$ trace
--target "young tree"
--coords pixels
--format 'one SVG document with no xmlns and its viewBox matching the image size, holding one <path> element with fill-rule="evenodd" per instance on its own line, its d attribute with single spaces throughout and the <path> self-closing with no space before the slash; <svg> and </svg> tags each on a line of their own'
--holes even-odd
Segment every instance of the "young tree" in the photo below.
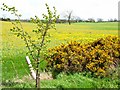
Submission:
<svg viewBox="0 0 120 90">
<path fill-rule="evenodd" d="M 35 77 L 36 83 L 36 88 L 40 88 L 40 69 L 39 65 L 42 61 L 40 56 L 41 56 L 43 50 L 44 52 L 44 49 L 43 49 L 46 44 L 47 40 L 46 38 L 48 35 L 48 30 L 51 29 L 55 29 L 55 25 L 56 21 L 59 17 L 59 14 L 57 17 L 56 12 L 56 8 L 54 7 L 53 6 L 54 12 L 52 12 L 47 4 L 46 5 L 48 14 L 46 15 L 47 14 L 42 14 L 43 16 L 44 22 L 41 20 L 36 16 L 35 15 L 35 19 L 33 18 L 31 18 L 31 23 L 32 21 L 35 25 L 36 23 L 36 29 L 31 31 L 36 34 L 37 38 L 38 39 L 35 39 L 31 36 L 29 32 L 25 31 L 22 24 L 20 20 L 21 15 L 19 13 L 18 15 L 18 10 L 15 9 L 15 7 L 9 7 L 3 3 L 3 8 L 0 8 L 4 11 L 12 12 L 10 13 L 13 14 L 18 18 L 16 21 L 17 22 L 13 22 L 11 21 L 14 26 L 12 29 L 9 29 L 18 37 L 19 37 L 24 40 L 25 44 L 28 49 L 28 50 L 27 54 L 28 52 L 30 56 L 31 56 L 35 63 L 35 68 L 34 68 L 36 71 L 36 79 Z M 28 62 L 29 64 L 31 63 L 29 62 Z M 27 58 L 28 60 L 28 57 Z"/>
</svg>

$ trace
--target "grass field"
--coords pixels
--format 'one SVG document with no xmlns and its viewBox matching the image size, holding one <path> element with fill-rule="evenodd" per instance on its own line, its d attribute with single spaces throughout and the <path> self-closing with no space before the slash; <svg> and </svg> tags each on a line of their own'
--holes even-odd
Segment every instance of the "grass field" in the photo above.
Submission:
<svg viewBox="0 0 120 90">
<path fill-rule="evenodd" d="M 23 41 L 17 37 L 12 34 L 12 32 L 10 32 L 10 28 L 12 28 L 12 24 L 9 22 L 4 22 L 0 21 L 1 24 L 2 22 L 2 29 L 0 30 L 2 33 L 2 45 L 0 45 L 0 47 L 2 50 L 2 81 L 6 83 L 7 82 L 10 80 L 22 79 L 24 76 L 28 76 L 29 74 L 28 66 L 27 65 L 25 59 L 25 57 L 27 49 L 26 49 Z M 58 29 L 54 30 L 50 30 L 49 32 L 51 37 L 50 38 L 51 42 L 49 43 L 47 48 L 52 48 L 63 43 L 66 43 L 73 40 L 80 41 L 78 42 L 85 43 L 90 42 L 102 37 L 105 37 L 109 35 L 113 35 L 118 36 L 118 23 L 114 22 L 95 23 L 87 23 L 83 22 L 85 23 L 75 23 L 71 25 L 65 24 L 57 24 L 56 27 Z M 25 30 L 31 33 L 31 32 L 35 27 L 36 26 L 31 23 L 22 23 Z M 49 85 L 47 84 L 51 82 L 53 87 L 59 86 L 60 84 L 61 83 L 55 85 L 55 83 L 59 81 L 59 78 L 58 80 L 48 81 L 42 81 L 41 84 L 42 86 L 40 87 L 47 87 L 43 85 L 47 85 L 50 87 L 50 84 Z M 22 87 L 31 87 L 33 86 L 33 83 L 25 86 L 22 84 Z M 88 87 L 92 85 L 88 83 Z M 84 87 L 86 80 L 83 84 Z M 72 87 L 72 82 L 71 85 L 68 87 Z M 61 82 L 65 81 L 61 79 Z M 74 87 L 80 87 L 78 86 L 80 85 L 76 86 Z M 69 83 L 68 81 L 65 82 Z M 35 35 L 32 36 L 35 37 Z M 76 74 L 75 77 L 77 77 Z M 77 85 L 79 82 L 78 80 L 78 82 Z M 21 87 L 21 86 L 17 86 L 20 87 Z M 113 87 L 115 86 L 110 86 Z M 72 77 L 71 75 L 70 77 Z M 79 76 L 78 78 L 80 78 Z M 19 85 L 21 85 L 20 83 Z M 11 87 L 13 87 L 12 85 Z M 66 85 L 65 87 L 67 87 Z M 85 87 L 87 87 L 86 85 Z M 74 79 L 74 76 L 73 77 Z M 7 88 L 7 85 L 6 86 Z"/>
</svg>

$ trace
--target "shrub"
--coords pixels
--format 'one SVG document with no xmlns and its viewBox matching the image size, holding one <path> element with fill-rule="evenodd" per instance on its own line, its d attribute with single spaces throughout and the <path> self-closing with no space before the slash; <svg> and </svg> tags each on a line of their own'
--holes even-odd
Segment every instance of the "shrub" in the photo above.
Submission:
<svg viewBox="0 0 120 90">
<path fill-rule="evenodd" d="M 114 36 L 109 36 L 105 38 L 101 38 L 91 43 L 89 43 L 82 45 L 81 43 L 74 41 L 67 44 L 68 45 L 63 44 L 59 46 L 52 49 L 49 49 L 49 57 L 47 58 L 48 64 L 47 63 L 47 68 L 53 72 L 57 73 L 64 72 L 70 73 L 88 71 L 92 73 L 95 77 L 96 76 L 104 77 L 112 75 L 116 70 L 120 61 L 120 48 L 119 43 L 120 45 L 120 39 L 118 37 Z"/>
</svg>

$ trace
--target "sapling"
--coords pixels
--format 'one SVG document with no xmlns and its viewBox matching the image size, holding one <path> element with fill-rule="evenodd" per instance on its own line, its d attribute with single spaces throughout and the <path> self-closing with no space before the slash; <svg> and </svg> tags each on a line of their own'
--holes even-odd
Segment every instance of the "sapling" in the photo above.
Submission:
<svg viewBox="0 0 120 90">
<path fill-rule="evenodd" d="M 33 69 L 32 68 L 31 63 L 28 61 L 28 62 L 31 72 L 32 70 L 31 74 L 33 75 L 33 74 L 36 75 L 37 76 L 33 78 L 36 80 L 36 88 L 40 88 L 40 69 L 39 64 L 43 61 L 40 56 L 41 56 L 41 53 L 43 56 L 44 46 L 46 45 L 47 41 L 46 37 L 48 37 L 49 36 L 48 31 L 48 30 L 53 29 L 55 29 L 55 25 L 56 21 L 59 17 L 60 16 L 56 14 L 56 8 L 54 7 L 53 6 L 54 12 L 52 12 L 47 4 L 45 4 L 47 8 L 47 14 L 42 14 L 43 18 L 43 20 L 40 20 L 39 17 L 35 16 L 35 18 L 31 18 L 30 21 L 35 24 L 36 24 L 36 29 L 32 30 L 32 31 L 37 37 L 36 39 L 32 38 L 34 37 L 30 35 L 30 33 L 24 30 L 22 23 L 20 20 L 20 19 L 22 15 L 20 14 L 18 14 L 18 10 L 15 9 L 15 7 L 9 7 L 3 3 L 3 8 L 0 8 L 4 11 L 7 11 L 16 16 L 17 18 L 17 20 L 15 22 L 13 21 L 10 22 L 14 25 L 12 29 L 10 29 L 14 34 L 15 35 L 18 37 L 19 37 L 24 40 L 24 42 L 28 50 L 27 54 L 29 54 L 34 61 L 35 63 L 35 68 L 34 68 L 36 72 L 35 74 L 34 73 Z M 26 59 L 29 60 L 27 56 Z"/>
</svg>

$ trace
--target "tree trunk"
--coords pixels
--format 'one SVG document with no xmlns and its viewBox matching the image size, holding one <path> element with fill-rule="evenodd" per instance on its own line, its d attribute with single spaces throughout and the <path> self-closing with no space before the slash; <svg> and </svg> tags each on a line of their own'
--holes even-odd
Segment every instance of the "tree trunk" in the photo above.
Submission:
<svg viewBox="0 0 120 90">
<path fill-rule="evenodd" d="M 36 75 L 36 88 L 39 90 L 40 86 L 40 75 L 38 67 L 39 64 L 37 64 Z"/>
<path fill-rule="evenodd" d="M 71 21 L 69 19 L 68 21 L 69 25 L 71 25 Z"/>
</svg>

